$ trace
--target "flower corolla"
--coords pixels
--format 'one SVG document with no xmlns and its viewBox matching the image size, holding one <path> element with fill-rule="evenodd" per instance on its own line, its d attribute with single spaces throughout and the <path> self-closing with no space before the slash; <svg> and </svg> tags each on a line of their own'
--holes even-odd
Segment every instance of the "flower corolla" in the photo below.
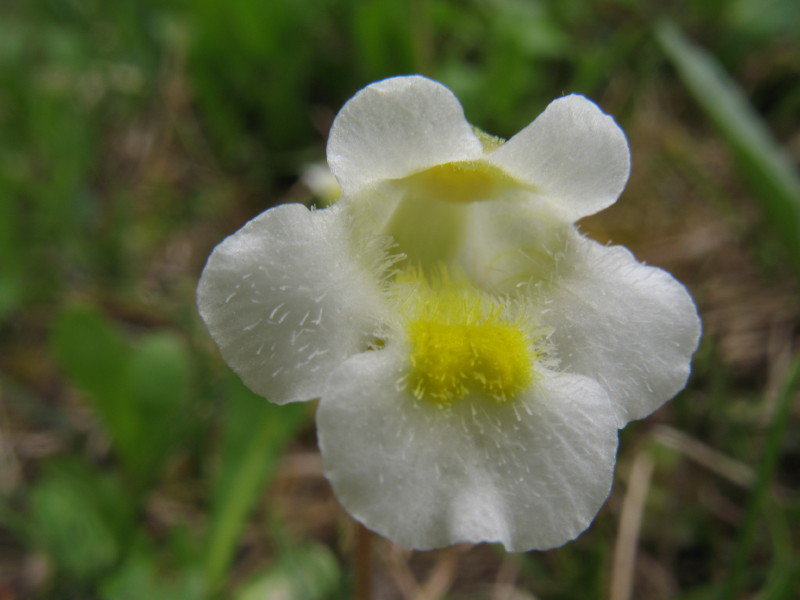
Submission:
<svg viewBox="0 0 800 600">
<path fill-rule="evenodd" d="M 684 387 L 701 331 L 696 309 L 685 288 L 663 270 L 641 264 L 625 248 L 601 245 L 581 235 L 573 223 L 614 203 L 628 180 L 630 160 L 626 138 L 613 119 L 584 97 L 574 94 L 553 101 L 537 119 L 506 142 L 471 127 L 457 99 L 445 86 L 421 76 L 394 77 L 367 86 L 346 103 L 333 123 L 327 148 L 329 164 L 343 191 L 339 202 L 316 212 L 298 204 L 269 208 L 215 248 L 205 268 L 198 289 L 198 308 L 224 358 L 251 389 L 278 404 L 320 398 L 316 422 L 325 471 L 341 504 L 359 521 L 403 546 L 425 549 L 461 542 L 498 541 L 511 551 L 556 547 L 575 537 L 589 525 L 611 489 L 619 428 L 652 412 Z"/>
</svg>

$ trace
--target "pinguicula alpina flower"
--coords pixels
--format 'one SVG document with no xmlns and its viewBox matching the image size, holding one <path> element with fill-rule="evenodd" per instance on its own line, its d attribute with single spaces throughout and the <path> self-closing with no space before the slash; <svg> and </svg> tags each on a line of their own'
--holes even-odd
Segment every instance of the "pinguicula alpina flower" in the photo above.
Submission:
<svg viewBox="0 0 800 600">
<path fill-rule="evenodd" d="M 299 205 L 279 205 L 255 218 L 213 250 L 197 290 L 200 312 L 227 362 L 253 390 L 277 404 L 321 398 L 316 419 L 325 472 L 344 508 L 368 527 L 404 546 L 425 549 L 461 542 L 495 541 L 514 551 L 555 547 L 575 537 L 588 526 L 611 490 L 619 428 L 652 412 L 684 387 L 701 331 L 696 309 L 685 288 L 663 270 L 640 264 L 625 248 L 603 246 L 580 235 L 573 222 L 615 203 L 629 175 L 629 150 L 622 130 L 592 102 L 576 94 L 557 99 L 531 124 L 506 142 L 470 127 L 455 96 L 442 85 L 418 75 L 381 80 L 360 91 L 340 111 L 329 135 L 328 162 L 342 189 L 341 200 L 316 212 Z"/>
</svg>

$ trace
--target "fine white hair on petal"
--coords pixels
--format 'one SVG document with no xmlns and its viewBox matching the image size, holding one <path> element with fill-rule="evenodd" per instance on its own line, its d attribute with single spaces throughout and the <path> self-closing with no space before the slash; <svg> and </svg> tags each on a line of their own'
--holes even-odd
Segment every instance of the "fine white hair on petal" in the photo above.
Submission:
<svg viewBox="0 0 800 600">
<path fill-rule="evenodd" d="M 639 263 L 626 248 L 619 246 L 608 247 L 575 233 L 568 256 L 560 262 L 558 271 L 551 280 L 533 292 L 554 309 L 543 315 L 543 324 L 553 328 L 552 340 L 563 370 L 593 378 L 606 388 L 617 415 L 618 426 L 623 427 L 627 422 L 647 416 L 685 387 L 690 371 L 691 358 L 699 343 L 701 326 L 695 305 L 685 287 L 664 270 Z"/>
<path fill-rule="evenodd" d="M 327 157 L 331 169 L 336 176 L 346 197 L 370 182 L 403 177 L 413 172 L 444 162 L 474 158 L 482 155 L 482 146 L 465 117 L 460 103 L 450 90 L 439 83 L 421 76 L 406 76 L 386 79 L 369 85 L 360 91 L 343 106 L 332 125 L 327 146 Z"/>
<path fill-rule="evenodd" d="M 627 181 L 630 169 L 630 153 L 625 135 L 612 118 L 601 111 L 594 103 L 582 96 L 574 94 L 552 101 L 539 117 L 489 155 L 489 160 L 518 178 L 534 186 L 557 211 L 572 222 L 606 208 L 617 200 Z"/>
<path fill-rule="evenodd" d="M 354 249 L 350 222 L 337 207 L 313 212 L 298 203 L 268 209 L 217 246 L 210 257 L 200 280 L 197 299 L 200 313 L 226 361 L 252 390 L 277 403 L 307 400 L 321 396 L 328 374 L 347 357 L 367 347 L 383 306 L 376 274 L 369 270 L 380 262 L 373 257 L 358 258 L 363 249 Z"/>
<path fill-rule="evenodd" d="M 470 208 L 466 234 L 458 258 L 461 267 L 475 284 L 485 290 L 498 295 L 512 296 L 520 294 L 520 288 L 530 282 L 541 282 L 550 279 L 557 271 L 558 264 L 572 236 L 576 235 L 574 225 L 561 218 L 547 206 L 534 202 L 518 202 L 513 200 L 474 203 Z"/>
<path fill-rule="evenodd" d="M 617 444 L 616 422 L 603 387 L 588 378 L 567 374 L 547 373 L 515 401 L 502 405 L 485 398 L 468 397 L 446 409 L 416 398 L 408 391 L 393 385 L 404 372 L 402 351 L 388 345 L 384 350 L 353 356 L 332 374 L 318 411 L 318 433 L 326 472 L 342 505 L 366 526 L 409 548 L 428 549 L 460 542 L 500 542 L 510 551 L 552 548 L 573 539 L 589 525 L 610 491 Z"/>
</svg>

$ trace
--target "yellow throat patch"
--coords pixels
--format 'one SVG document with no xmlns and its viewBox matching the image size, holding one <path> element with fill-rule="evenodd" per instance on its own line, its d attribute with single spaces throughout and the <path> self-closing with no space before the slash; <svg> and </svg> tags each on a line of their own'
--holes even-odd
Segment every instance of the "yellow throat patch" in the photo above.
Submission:
<svg viewBox="0 0 800 600">
<path fill-rule="evenodd" d="M 434 199 L 447 202 L 462 203 L 492 199 L 505 191 L 516 189 L 526 189 L 526 186 L 501 169 L 484 160 L 465 160 L 442 163 L 408 176 L 403 180 L 415 196 Z"/>
<path fill-rule="evenodd" d="M 510 402 L 537 378 L 534 362 L 543 355 L 537 348 L 532 328 L 524 318 L 508 317 L 502 303 L 492 299 L 465 282 L 455 281 L 444 275 L 437 276 L 431 285 L 417 270 L 409 270 L 398 276 L 398 283 L 415 285 L 406 331 L 410 352 L 409 388 L 417 398 L 447 407 L 472 392 L 498 403 Z"/>
</svg>

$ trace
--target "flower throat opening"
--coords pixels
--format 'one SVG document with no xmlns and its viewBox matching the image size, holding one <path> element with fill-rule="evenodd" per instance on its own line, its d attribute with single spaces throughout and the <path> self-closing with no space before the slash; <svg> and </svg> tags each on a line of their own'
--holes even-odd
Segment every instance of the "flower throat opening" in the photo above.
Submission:
<svg viewBox="0 0 800 600">
<path fill-rule="evenodd" d="M 406 256 L 408 265 L 430 268 L 436 264 L 450 262 L 463 244 L 468 222 L 468 204 L 480 202 L 488 202 L 518 197 L 519 190 L 533 190 L 531 186 L 516 179 L 500 168 L 483 159 L 474 159 L 441 163 L 391 182 L 399 196 L 400 200 L 386 226 L 385 233 L 396 242 L 398 250 Z"/>
<path fill-rule="evenodd" d="M 526 187 L 501 169 L 484 160 L 464 160 L 441 163 L 408 176 L 404 180 L 413 196 L 433 199 L 446 202 L 461 203 L 493 199 L 508 190 Z"/>
</svg>

